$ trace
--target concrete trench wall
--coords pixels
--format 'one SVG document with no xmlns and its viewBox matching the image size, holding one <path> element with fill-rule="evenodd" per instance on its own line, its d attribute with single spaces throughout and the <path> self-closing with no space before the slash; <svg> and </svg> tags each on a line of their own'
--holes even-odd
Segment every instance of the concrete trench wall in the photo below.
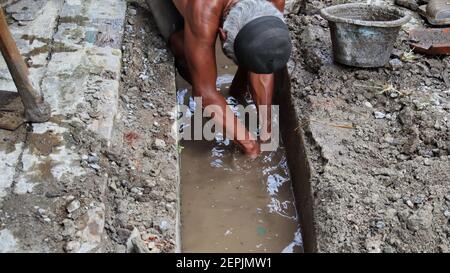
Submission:
<svg viewBox="0 0 450 273">
<path fill-rule="evenodd" d="M 275 92 L 275 97 L 274 104 L 280 105 L 280 121 L 282 140 L 286 148 L 286 154 L 291 177 L 295 200 L 301 227 L 304 251 L 308 253 L 317 251 L 316 235 L 313 218 L 313 200 L 310 180 L 312 170 L 306 154 L 304 140 L 301 131 L 301 126 L 298 122 L 291 96 L 291 88 L 289 75 L 287 69 L 280 72 L 276 75 Z"/>
</svg>

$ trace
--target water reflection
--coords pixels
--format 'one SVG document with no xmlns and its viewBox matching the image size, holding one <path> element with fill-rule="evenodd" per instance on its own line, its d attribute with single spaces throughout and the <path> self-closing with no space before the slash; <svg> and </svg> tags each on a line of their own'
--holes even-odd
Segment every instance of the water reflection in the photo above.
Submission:
<svg viewBox="0 0 450 273">
<path fill-rule="evenodd" d="M 182 247 L 184 252 L 301 252 L 302 240 L 295 207 L 292 188 L 284 148 L 280 147 L 277 151 L 265 153 L 255 160 L 249 160 L 235 147 L 229 139 L 224 138 L 222 134 L 217 134 L 214 141 L 182 141 L 184 148 L 181 156 L 182 214 Z M 178 103 L 188 105 L 191 116 L 196 106 L 188 88 L 178 90 L 177 96 Z M 218 91 L 225 94 L 233 78 L 232 74 L 223 74 L 217 80 Z M 236 114 L 238 102 L 234 97 L 226 96 L 227 102 Z M 186 125 L 181 123 L 180 130 L 186 129 Z"/>
</svg>

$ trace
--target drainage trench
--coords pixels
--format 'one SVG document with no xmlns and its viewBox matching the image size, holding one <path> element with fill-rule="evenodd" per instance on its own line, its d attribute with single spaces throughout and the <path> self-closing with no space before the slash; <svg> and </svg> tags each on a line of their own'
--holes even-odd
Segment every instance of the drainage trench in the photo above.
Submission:
<svg viewBox="0 0 450 273">
<path fill-rule="evenodd" d="M 277 151 L 264 153 L 256 160 L 250 161 L 229 141 L 218 136 L 215 141 L 197 140 L 184 140 L 180 141 L 181 159 L 181 252 L 301 252 L 314 250 L 311 234 L 312 226 L 304 223 L 310 220 L 311 212 L 308 197 L 308 185 L 303 181 L 310 173 L 303 173 L 307 161 L 297 158 L 305 153 L 287 153 L 283 143 Z M 226 93 L 236 70 L 235 65 L 223 55 L 218 45 L 217 47 L 218 79 L 217 86 L 232 107 L 237 101 Z M 282 119 L 291 120 L 287 117 L 289 104 L 281 101 L 280 119 L 283 140 L 289 144 L 288 148 L 299 152 L 301 144 L 294 141 L 295 136 L 285 137 L 284 134 L 289 133 L 293 126 L 287 126 Z M 192 112 L 194 105 L 189 84 L 177 75 L 178 103 L 190 106 Z M 289 91 L 289 84 L 276 83 L 276 92 L 283 94 Z M 289 80 L 287 74 L 279 73 L 277 79 Z M 302 239 L 302 233 L 310 237 Z M 303 217 L 303 210 L 307 211 Z M 306 226 L 306 234 L 303 226 Z"/>
</svg>

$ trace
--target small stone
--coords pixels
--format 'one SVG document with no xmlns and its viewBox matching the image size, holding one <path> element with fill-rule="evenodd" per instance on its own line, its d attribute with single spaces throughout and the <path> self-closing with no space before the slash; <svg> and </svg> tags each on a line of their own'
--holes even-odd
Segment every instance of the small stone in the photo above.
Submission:
<svg viewBox="0 0 450 273">
<path fill-rule="evenodd" d="M 383 253 L 394 253 L 395 251 L 395 249 L 390 246 L 386 246 L 384 247 L 383 248 Z"/>
<path fill-rule="evenodd" d="M 161 220 L 158 226 L 160 230 L 161 231 L 163 232 L 169 229 L 169 224 L 166 220 L 162 220 L 162 222 Z"/>
<path fill-rule="evenodd" d="M 364 105 L 369 108 L 373 108 L 373 106 L 370 102 L 366 101 L 365 100 Z"/>
<path fill-rule="evenodd" d="M 156 246 L 155 242 L 149 242 L 147 245 L 150 250 L 154 249 Z"/>
<path fill-rule="evenodd" d="M 97 171 L 101 169 L 101 167 L 97 164 L 89 164 L 89 168 L 90 167 L 95 170 Z"/>
<path fill-rule="evenodd" d="M 80 207 L 80 201 L 76 200 L 72 200 L 74 201 L 70 202 L 66 209 L 67 209 L 68 212 L 71 213 L 79 209 Z"/>
<path fill-rule="evenodd" d="M 380 240 L 372 238 L 366 240 L 366 248 L 369 253 L 381 253 L 381 246 L 382 242 Z"/>
<path fill-rule="evenodd" d="M 442 244 L 438 246 L 439 251 L 442 253 L 447 253 L 449 252 L 449 248 L 446 244 Z"/>
<path fill-rule="evenodd" d="M 146 180 L 146 186 L 150 188 L 152 188 L 156 186 L 156 181 L 152 180 Z"/>
<path fill-rule="evenodd" d="M 153 144 L 153 146 L 155 149 L 162 150 L 166 148 L 166 144 L 164 140 L 158 139 L 157 138 Z"/>
<path fill-rule="evenodd" d="M 120 213 L 126 213 L 128 210 L 128 202 L 125 200 L 120 200 L 116 202 L 117 206 L 117 211 Z"/>
<path fill-rule="evenodd" d="M 139 230 L 135 227 L 131 233 L 126 243 L 128 253 L 148 253 L 149 251 L 144 242 L 142 241 Z"/>
<path fill-rule="evenodd" d="M 135 194 L 139 194 L 142 193 L 142 189 L 137 187 L 133 187 L 131 190 L 131 192 Z"/>
<path fill-rule="evenodd" d="M 118 228 L 117 231 L 118 238 L 120 242 L 125 243 L 131 235 L 132 232 L 130 230 L 123 228 Z"/>
<path fill-rule="evenodd" d="M 414 205 L 412 201 L 411 200 L 407 200 L 406 203 L 407 206 L 411 208 L 414 208 Z"/>
<path fill-rule="evenodd" d="M 61 196 L 62 194 L 59 192 L 46 192 L 45 195 L 47 198 L 56 198 Z"/>
<path fill-rule="evenodd" d="M 441 104 L 439 99 L 438 98 L 434 98 L 430 100 L 431 104 L 433 104 L 435 106 L 439 106 Z"/>
<path fill-rule="evenodd" d="M 116 245 L 115 248 L 115 253 L 126 253 L 127 251 L 127 249 L 125 245 Z"/>
<path fill-rule="evenodd" d="M 398 156 L 397 154 L 397 159 L 403 161 L 410 159 L 410 156 L 409 156 L 405 154 L 399 154 Z"/>
<path fill-rule="evenodd" d="M 384 141 L 387 143 L 391 144 L 395 144 L 395 140 L 391 135 L 387 135 L 384 137 Z"/>
<path fill-rule="evenodd" d="M 410 216 L 407 220 L 407 228 L 410 230 L 415 231 L 422 230 L 426 230 L 430 228 L 433 222 L 432 207 L 427 207 L 429 208 L 422 209 L 416 212 Z"/>
<path fill-rule="evenodd" d="M 99 163 L 100 159 L 99 158 L 96 154 L 92 153 L 94 154 L 90 154 L 87 159 L 87 162 L 91 164 L 95 164 Z"/>
<path fill-rule="evenodd" d="M 45 215 L 46 210 L 41 208 L 38 208 L 38 212 L 41 216 Z"/>
<path fill-rule="evenodd" d="M 394 221 L 397 215 L 397 210 L 393 208 L 388 208 L 385 212 L 385 218 L 389 221 Z"/>
<path fill-rule="evenodd" d="M 403 65 L 402 61 L 396 58 L 395 59 L 391 59 L 389 62 L 390 67 L 394 70 L 396 70 L 400 69 Z"/>
<path fill-rule="evenodd" d="M 150 253 L 149 249 L 148 248 L 144 242 L 138 237 L 135 237 L 131 240 L 134 250 L 135 253 Z"/>
<path fill-rule="evenodd" d="M 377 221 L 376 225 L 375 225 L 378 229 L 382 229 L 385 228 L 386 225 L 385 224 L 383 221 Z"/>
<path fill-rule="evenodd" d="M 80 242 L 76 241 L 71 241 L 67 243 L 64 248 L 66 252 L 76 252 L 80 249 L 81 245 Z"/>
<path fill-rule="evenodd" d="M 382 112 L 376 111 L 374 113 L 374 117 L 377 119 L 384 119 L 386 116 L 386 114 Z"/>
<path fill-rule="evenodd" d="M 391 195 L 387 198 L 391 201 L 394 202 L 400 199 L 401 198 L 401 194 L 397 193 L 395 193 Z"/>
<path fill-rule="evenodd" d="M 426 198 L 423 196 L 416 196 L 412 198 L 412 202 L 415 204 L 422 204 L 424 203 Z"/>
<path fill-rule="evenodd" d="M 445 216 L 448 218 L 450 218 L 450 211 L 448 210 L 447 209 L 444 213 L 444 217 Z"/>
<path fill-rule="evenodd" d="M 75 222 L 70 219 L 64 219 L 62 224 L 63 224 L 64 229 L 62 233 L 63 236 L 69 236 L 73 234 L 75 234 L 76 230 Z"/>
<path fill-rule="evenodd" d="M 129 182 L 125 180 L 122 180 L 120 183 L 122 187 L 127 188 L 129 184 Z"/>
<path fill-rule="evenodd" d="M 119 191 L 118 190 L 117 186 L 115 182 L 111 182 L 109 185 L 110 189 L 111 189 L 115 192 Z"/>
<path fill-rule="evenodd" d="M 171 202 L 176 201 L 177 197 L 175 193 L 170 193 L 166 195 L 165 198 L 167 201 Z"/>
<path fill-rule="evenodd" d="M 133 8 L 129 8 L 128 13 L 129 11 L 129 14 L 133 16 L 137 15 L 137 10 Z"/>
<path fill-rule="evenodd" d="M 399 92 L 395 91 L 392 92 L 388 95 L 392 98 L 396 98 L 399 97 Z"/>
</svg>

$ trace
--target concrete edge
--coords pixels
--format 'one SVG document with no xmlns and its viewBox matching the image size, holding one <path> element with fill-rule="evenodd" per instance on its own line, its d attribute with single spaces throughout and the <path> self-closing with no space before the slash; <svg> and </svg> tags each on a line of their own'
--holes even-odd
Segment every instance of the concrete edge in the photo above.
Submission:
<svg viewBox="0 0 450 273">
<path fill-rule="evenodd" d="M 297 115 L 292 101 L 290 81 L 288 70 L 286 69 L 276 74 L 275 93 L 275 103 L 280 105 L 280 120 L 282 139 L 286 148 L 287 159 L 294 191 L 294 196 L 295 200 L 301 227 L 302 237 L 304 245 L 304 251 L 308 253 L 317 252 L 317 239 L 314 221 L 313 204 L 313 199 L 311 187 L 311 179 L 313 170 L 307 156 L 305 141 L 303 135 L 303 130 L 297 119 Z"/>
</svg>

